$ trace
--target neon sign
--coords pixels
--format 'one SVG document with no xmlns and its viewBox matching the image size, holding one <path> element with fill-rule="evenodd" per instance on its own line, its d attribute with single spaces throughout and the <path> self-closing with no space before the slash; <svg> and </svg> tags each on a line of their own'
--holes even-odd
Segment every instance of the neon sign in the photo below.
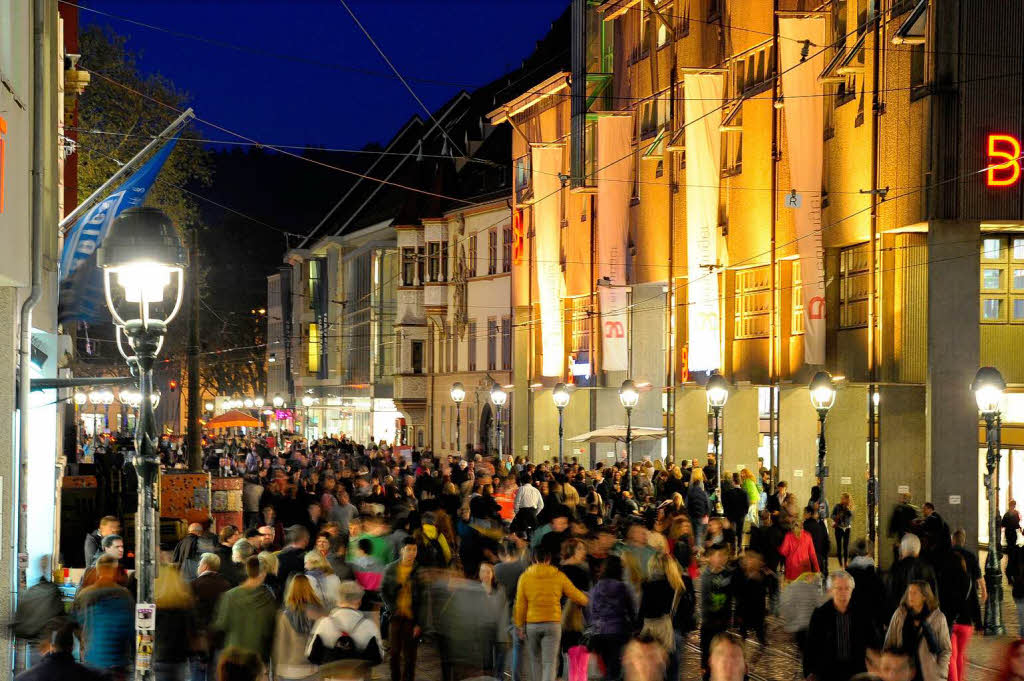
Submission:
<svg viewBox="0 0 1024 681">
<path fill-rule="evenodd" d="M 987 152 L 989 163 L 986 169 L 986 184 L 991 187 L 1005 187 L 1013 185 L 1019 181 L 1021 174 L 1021 145 L 1018 139 L 1010 135 L 993 133 L 988 135 L 987 142 Z"/>
</svg>

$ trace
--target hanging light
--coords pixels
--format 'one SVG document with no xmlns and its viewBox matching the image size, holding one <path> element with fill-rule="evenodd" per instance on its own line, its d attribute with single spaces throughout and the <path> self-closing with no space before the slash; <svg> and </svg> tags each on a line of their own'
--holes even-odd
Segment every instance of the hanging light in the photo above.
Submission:
<svg viewBox="0 0 1024 681">
<path fill-rule="evenodd" d="M 109 389 L 105 389 L 101 394 L 103 404 L 109 406 L 114 402 L 115 398 L 114 393 Z"/>
<path fill-rule="evenodd" d="M 98 390 L 91 390 L 88 395 L 89 402 L 93 405 L 98 405 L 102 403 L 102 392 Z"/>
<path fill-rule="evenodd" d="M 206 411 L 208 412 L 212 412 L 214 410 L 215 406 L 213 402 L 206 402 L 204 406 Z"/>
<path fill-rule="evenodd" d="M 302 406 L 307 408 L 313 405 L 314 401 L 313 397 L 309 395 L 304 395 L 301 400 Z"/>
<path fill-rule="evenodd" d="M 151 404 L 153 409 L 156 409 L 160 401 L 161 394 L 159 390 L 155 390 L 150 394 L 150 398 Z M 139 397 L 139 402 L 141 405 L 141 394 Z"/>
<path fill-rule="evenodd" d="M 256 397 L 253 401 L 256 408 L 262 408 L 264 405 L 265 401 L 263 397 Z"/>
</svg>

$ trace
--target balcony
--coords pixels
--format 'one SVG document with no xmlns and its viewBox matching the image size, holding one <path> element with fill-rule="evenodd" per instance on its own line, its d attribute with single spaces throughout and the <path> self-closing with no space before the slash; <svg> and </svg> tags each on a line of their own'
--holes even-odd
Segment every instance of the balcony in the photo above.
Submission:
<svg viewBox="0 0 1024 681">
<path fill-rule="evenodd" d="M 421 324 L 425 323 L 424 301 L 424 293 L 423 289 L 399 289 L 397 292 L 397 303 L 395 325 L 409 324 Z"/>
<path fill-rule="evenodd" d="M 444 311 L 447 307 L 447 285 L 444 283 L 429 283 L 424 285 L 423 292 L 423 307 L 429 311 Z"/>
</svg>

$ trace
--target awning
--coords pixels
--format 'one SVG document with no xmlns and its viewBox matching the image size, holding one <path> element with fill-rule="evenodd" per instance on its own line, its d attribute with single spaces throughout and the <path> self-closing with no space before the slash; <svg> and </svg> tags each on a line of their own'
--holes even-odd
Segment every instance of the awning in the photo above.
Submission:
<svg viewBox="0 0 1024 681">
<path fill-rule="evenodd" d="M 258 427 L 262 424 L 259 420 L 241 411 L 232 410 L 213 418 L 206 422 L 206 428 L 213 428 L 250 427 Z"/>
<path fill-rule="evenodd" d="M 626 438 L 626 425 L 615 425 L 601 428 L 570 438 L 571 442 L 607 443 L 612 442 L 624 442 Z M 662 428 L 633 426 L 630 433 L 632 441 L 655 440 L 666 437 L 666 430 Z"/>
<path fill-rule="evenodd" d="M 924 44 L 925 40 L 925 34 L 927 10 L 927 0 L 921 0 L 895 33 L 892 39 L 892 44 L 906 44 L 915 45 Z"/>
</svg>

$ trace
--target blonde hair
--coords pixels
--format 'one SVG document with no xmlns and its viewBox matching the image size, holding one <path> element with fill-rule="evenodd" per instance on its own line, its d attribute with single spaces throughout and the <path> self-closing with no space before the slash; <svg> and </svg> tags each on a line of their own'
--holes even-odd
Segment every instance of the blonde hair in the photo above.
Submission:
<svg viewBox="0 0 1024 681">
<path fill-rule="evenodd" d="M 649 578 L 656 579 L 664 575 L 674 590 L 678 590 L 684 588 L 681 569 L 677 561 L 668 552 L 668 545 L 664 536 L 658 533 L 652 532 L 648 535 L 648 544 L 655 552 L 646 565 Z"/>
<path fill-rule="evenodd" d="M 304 554 L 304 568 L 307 570 L 320 570 L 327 574 L 333 574 L 329 564 L 325 557 L 317 551 L 313 550 Z"/>
<path fill-rule="evenodd" d="M 849 493 L 845 492 L 840 495 L 840 502 L 846 505 L 848 510 L 852 511 L 855 510 L 853 499 Z"/>
<path fill-rule="evenodd" d="M 563 486 L 564 503 L 571 511 L 575 511 L 576 507 L 580 504 L 580 499 L 579 492 L 570 483 Z"/>
<path fill-rule="evenodd" d="M 746 480 L 746 479 L 753 480 L 755 479 L 754 473 L 747 468 L 740 469 L 740 475 L 741 479 Z"/>
<path fill-rule="evenodd" d="M 290 580 L 286 589 L 284 600 L 284 604 L 286 608 L 296 611 L 308 606 L 319 608 L 323 606 L 318 597 L 312 585 L 311 580 L 305 575 L 300 573 L 294 575 Z"/>
<path fill-rule="evenodd" d="M 155 603 L 158 608 L 175 609 L 192 608 L 194 601 L 192 591 L 182 576 L 178 566 L 171 564 L 162 565 L 160 572 L 155 581 L 154 588 Z"/>
<path fill-rule="evenodd" d="M 698 482 L 702 483 L 706 480 L 702 469 L 698 468 L 694 468 L 691 475 L 691 483 Z"/>
<path fill-rule="evenodd" d="M 263 551 L 257 556 L 262 569 L 265 574 L 271 574 L 276 576 L 278 571 L 278 560 L 277 555 L 267 551 Z"/>
</svg>

